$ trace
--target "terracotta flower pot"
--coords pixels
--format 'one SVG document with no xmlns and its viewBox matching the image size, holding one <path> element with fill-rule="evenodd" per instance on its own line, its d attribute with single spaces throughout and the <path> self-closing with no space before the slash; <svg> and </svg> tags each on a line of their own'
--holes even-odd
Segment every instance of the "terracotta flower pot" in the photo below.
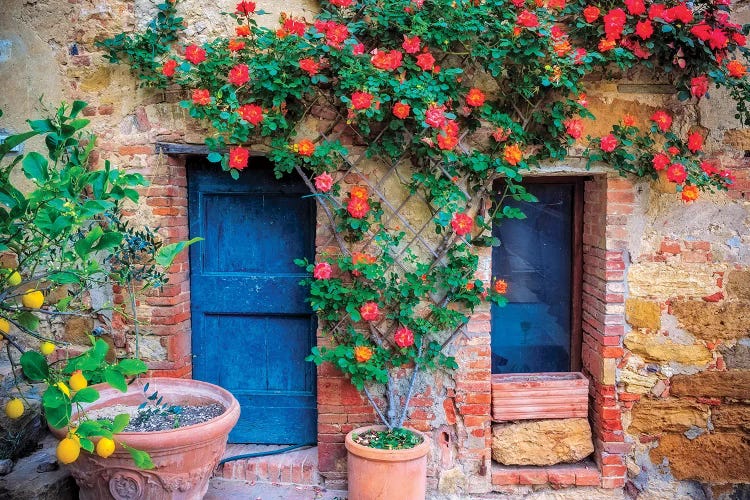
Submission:
<svg viewBox="0 0 750 500">
<path fill-rule="evenodd" d="M 143 470 L 136 467 L 128 452 L 118 446 L 113 454 L 105 459 L 83 451 L 78 459 L 68 466 L 80 489 L 80 500 L 98 500 L 109 499 L 124 500 L 201 499 L 207 491 L 209 479 L 225 450 L 228 434 L 238 420 L 240 412 L 239 404 L 232 394 L 219 386 L 195 380 L 168 378 L 137 379 L 125 394 L 104 384 L 93 385 L 100 393 L 100 399 L 85 408 L 89 410 L 120 404 L 136 406 L 143 402 L 143 384 L 150 383 L 149 392 L 156 390 L 170 405 L 190 405 L 220 403 L 227 409 L 223 414 L 207 422 L 166 431 L 150 432 L 124 432 L 117 435 L 115 440 L 149 453 L 156 468 L 149 470 Z M 59 439 L 65 437 L 67 429 L 51 429 Z"/>
<path fill-rule="evenodd" d="M 367 447 L 354 442 L 352 436 L 371 429 L 385 430 L 385 426 L 367 426 L 349 432 L 346 437 L 345 444 L 348 451 L 348 500 L 424 500 L 426 493 L 426 480 L 427 456 L 431 448 L 430 440 L 423 432 L 411 431 L 422 436 L 423 442 L 414 448 L 402 450 L 384 450 Z"/>
</svg>

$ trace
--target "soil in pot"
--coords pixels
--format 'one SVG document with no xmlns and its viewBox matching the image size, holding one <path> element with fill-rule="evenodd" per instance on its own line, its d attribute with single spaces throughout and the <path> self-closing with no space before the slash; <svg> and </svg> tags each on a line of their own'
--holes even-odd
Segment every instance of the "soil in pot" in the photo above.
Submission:
<svg viewBox="0 0 750 500">
<path fill-rule="evenodd" d="M 119 404 L 94 410 L 87 413 L 88 417 L 94 419 L 107 419 L 112 420 L 118 414 L 130 414 L 130 422 L 123 432 L 152 432 L 169 430 L 198 424 L 206 422 L 223 414 L 226 408 L 218 403 L 206 405 L 190 405 L 177 407 L 178 411 L 158 410 L 152 408 L 141 408 L 133 406 Z"/>
<path fill-rule="evenodd" d="M 403 450 L 412 448 L 422 443 L 424 440 L 421 436 L 407 429 L 399 428 L 401 429 L 383 430 L 369 429 L 361 433 L 352 435 L 352 439 L 355 443 L 372 448 L 387 450 Z"/>
</svg>

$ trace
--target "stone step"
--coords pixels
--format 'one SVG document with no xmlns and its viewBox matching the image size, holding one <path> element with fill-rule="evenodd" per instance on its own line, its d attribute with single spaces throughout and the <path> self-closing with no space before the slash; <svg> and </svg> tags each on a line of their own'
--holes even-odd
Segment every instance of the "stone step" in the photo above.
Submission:
<svg viewBox="0 0 750 500">
<path fill-rule="evenodd" d="M 258 499 L 267 500 L 345 500 L 347 496 L 347 491 L 326 489 L 318 486 L 283 485 L 266 483 L 253 483 L 249 481 L 233 480 L 217 477 L 213 477 L 210 482 L 208 491 L 202 500 L 254 500 Z"/>
<path fill-rule="evenodd" d="M 78 500 L 78 489 L 73 479 L 65 468 L 58 468 L 55 455 L 55 450 L 58 441 L 50 435 L 42 441 L 42 449 L 16 461 L 12 471 L 8 474 L 0 477 L 0 498 L 7 500 Z M 42 472 L 38 470 L 55 469 Z"/>
<path fill-rule="evenodd" d="M 580 462 L 569 464 L 561 464 L 546 466 L 505 466 L 493 461 L 491 470 L 493 491 L 503 491 L 503 487 L 521 485 L 551 485 L 556 487 L 575 486 L 601 486 L 601 474 L 593 460 L 587 459 Z"/>
<path fill-rule="evenodd" d="M 316 486 L 321 484 L 320 477 L 318 473 L 318 457 L 317 446 L 274 455 L 243 459 L 227 462 L 220 466 L 215 476 L 226 479 L 246 481 L 252 484 L 261 483 L 289 485 L 295 485 Z M 274 451 L 285 448 L 286 446 L 242 444 L 229 444 L 223 458 L 253 453 Z"/>
</svg>

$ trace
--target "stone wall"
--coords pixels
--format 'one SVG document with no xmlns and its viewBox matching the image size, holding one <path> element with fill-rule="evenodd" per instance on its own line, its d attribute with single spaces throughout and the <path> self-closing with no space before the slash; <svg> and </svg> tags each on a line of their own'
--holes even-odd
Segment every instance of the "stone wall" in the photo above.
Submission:
<svg viewBox="0 0 750 500">
<path fill-rule="evenodd" d="M 698 105 L 680 105 L 664 84 L 655 84 L 651 75 L 634 75 L 630 81 L 593 84 L 589 96 L 590 108 L 601 120 L 587 124 L 587 133 L 598 135 L 628 112 L 644 124 L 657 107 L 673 110 L 679 131 L 694 127 L 708 134 L 707 145 L 721 166 L 733 169 L 738 179 L 730 193 L 705 196 L 688 206 L 679 201 L 668 183 L 623 179 L 605 170 L 587 171 L 576 164 L 549 166 L 541 175 L 586 174 L 583 283 L 583 370 L 590 380 L 589 420 L 593 431 L 595 467 L 499 469 L 491 460 L 490 317 L 487 310 L 477 310 L 467 329 L 452 348 L 460 367 L 453 377 L 441 375 L 420 378 L 409 414 L 409 425 L 431 433 L 435 444 L 429 467 L 430 487 L 446 493 L 499 491 L 521 493 L 534 489 L 566 486 L 620 488 L 646 498 L 707 498 L 705 483 L 717 495 L 750 480 L 750 207 L 750 169 L 745 158 L 750 147 L 750 130 L 738 126 L 726 97 L 716 93 Z M 151 91 L 140 89 L 124 67 L 111 66 L 93 42 L 131 28 L 148 17 L 148 1 L 38 0 L 5 0 L 0 20 L 0 107 L 5 111 L 0 128 L 21 130 L 24 118 L 35 115 L 41 94 L 47 104 L 82 98 L 91 104 L 84 112 L 99 135 L 97 158 L 145 174 L 153 183 L 144 192 L 144 203 L 130 209 L 133 217 L 156 226 L 167 240 L 187 238 L 186 158 L 157 155 L 156 141 L 201 143 L 203 134 L 176 103 L 184 97 L 177 91 Z M 149 324 L 143 346 L 152 368 L 166 375 L 189 376 L 191 372 L 189 269 L 185 255 L 171 269 L 170 284 L 137 304 L 142 316 Z M 330 486 L 345 482 L 344 432 L 375 419 L 372 411 L 340 373 L 324 365 L 318 372 L 319 469 Z M 233 0 L 205 3 L 189 0 L 182 7 L 190 38 L 200 40 L 223 28 L 217 12 L 232 9 Z M 260 2 L 259 6 L 274 14 L 261 18 L 263 23 L 273 24 L 280 9 L 310 18 L 314 1 Z M 122 355 L 130 350 L 128 329 L 118 322 L 113 341 Z M 85 325 L 59 330 L 59 339 L 76 341 Z M 490 280 L 490 253 L 483 253 L 480 279 Z M 737 23 L 749 21 L 747 6 L 739 6 Z M 318 235 L 319 249 L 329 244 L 323 233 Z"/>
</svg>

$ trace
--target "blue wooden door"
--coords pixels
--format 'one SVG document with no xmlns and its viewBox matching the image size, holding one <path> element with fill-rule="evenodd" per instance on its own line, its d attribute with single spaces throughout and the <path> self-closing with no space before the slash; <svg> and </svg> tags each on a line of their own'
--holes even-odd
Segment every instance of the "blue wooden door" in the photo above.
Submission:
<svg viewBox="0 0 750 500">
<path fill-rule="evenodd" d="M 201 236 L 204 240 L 190 248 L 192 324 L 193 377 L 216 384 L 232 392 L 241 404 L 241 418 L 230 436 L 230 442 L 276 444 L 296 444 L 316 442 L 317 418 L 315 392 L 316 372 L 313 364 L 304 360 L 315 340 L 316 322 L 309 305 L 305 303 L 306 290 L 298 284 L 305 275 L 303 270 L 293 263 L 293 259 L 306 257 L 312 260 L 314 254 L 315 206 L 312 198 L 302 198 L 309 191 L 298 177 L 288 176 L 281 180 L 275 180 L 270 163 L 258 158 L 235 180 L 214 165 L 199 162 L 188 169 L 190 237 Z"/>
</svg>

